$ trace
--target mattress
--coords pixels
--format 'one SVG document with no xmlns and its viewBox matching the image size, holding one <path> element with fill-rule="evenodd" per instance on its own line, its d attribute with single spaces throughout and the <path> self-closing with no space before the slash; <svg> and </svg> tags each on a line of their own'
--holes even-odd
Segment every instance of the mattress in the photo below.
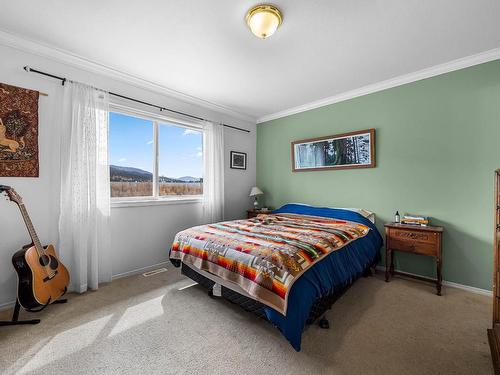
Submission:
<svg viewBox="0 0 500 375">
<path fill-rule="evenodd" d="M 208 272 L 237 285 L 255 299 L 286 315 L 289 293 L 294 283 L 310 268 L 333 252 L 337 251 L 351 242 L 367 235 L 370 230 L 368 226 L 354 221 L 293 213 L 278 213 L 270 215 L 259 215 L 251 219 L 222 222 L 194 227 L 180 232 L 176 235 L 171 250 L 170 257 Z"/>
</svg>

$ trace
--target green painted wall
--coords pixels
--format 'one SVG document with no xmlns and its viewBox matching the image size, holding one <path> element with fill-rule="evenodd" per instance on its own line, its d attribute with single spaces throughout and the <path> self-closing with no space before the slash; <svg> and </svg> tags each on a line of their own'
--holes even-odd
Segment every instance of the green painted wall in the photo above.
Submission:
<svg viewBox="0 0 500 375">
<path fill-rule="evenodd" d="M 395 211 L 424 214 L 430 216 L 433 224 L 444 226 L 444 280 L 491 290 L 492 277 L 493 201 L 493 171 L 500 167 L 500 60 L 435 77 L 260 124 L 257 131 L 257 184 L 265 193 L 264 200 L 267 205 L 277 207 L 288 202 L 301 202 L 318 206 L 359 207 L 368 209 L 377 213 L 377 225 L 382 232 L 384 222 L 391 221 Z M 376 128 L 376 168 L 292 173 L 290 141 L 363 129 Z M 430 258 L 398 253 L 396 264 L 398 269 L 427 276 L 435 276 L 434 263 Z"/>
</svg>

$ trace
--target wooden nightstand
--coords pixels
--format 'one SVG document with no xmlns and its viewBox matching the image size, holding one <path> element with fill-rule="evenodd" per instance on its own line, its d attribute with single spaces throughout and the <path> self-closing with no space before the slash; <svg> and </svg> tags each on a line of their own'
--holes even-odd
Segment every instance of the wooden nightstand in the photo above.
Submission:
<svg viewBox="0 0 500 375">
<path fill-rule="evenodd" d="M 269 209 L 266 211 L 252 209 L 248 209 L 250 210 L 247 210 L 247 219 L 249 219 L 257 216 L 260 214 L 267 214 L 271 213 L 272 210 Z"/>
<path fill-rule="evenodd" d="M 437 295 L 441 295 L 442 279 L 442 238 L 443 228 L 434 226 L 423 227 L 393 223 L 385 223 L 386 237 L 386 255 L 385 259 L 386 267 L 386 281 L 388 282 L 391 276 L 398 274 L 419 279 L 428 281 L 428 279 L 422 278 L 402 272 L 394 271 L 394 251 L 399 251 L 429 256 L 434 257 L 436 262 L 437 272 L 437 279 L 434 280 L 436 284 Z"/>
</svg>

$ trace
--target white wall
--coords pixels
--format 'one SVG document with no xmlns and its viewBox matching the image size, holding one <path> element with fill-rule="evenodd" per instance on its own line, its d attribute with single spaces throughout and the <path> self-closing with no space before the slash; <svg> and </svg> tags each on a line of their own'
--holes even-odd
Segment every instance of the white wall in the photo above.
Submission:
<svg viewBox="0 0 500 375">
<path fill-rule="evenodd" d="M 62 124 L 59 120 L 62 94 L 60 82 L 26 72 L 22 69 L 25 65 L 96 86 L 108 90 L 214 120 L 249 129 L 251 134 L 225 128 L 225 171 L 226 219 L 244 218 L 245 210 L 252 205 L 248 197 L 249 190 L 255 184 L 256 176 L 255 164 L 256 134 L 256 124 L 191 103 L 143 89 L 137 86 L 55 61 L 50 59 L 9 47 L 0 44 L 0 82 L 41 91 L 47 93 L 48 97 L 41 96 L 39 103 L 39 142 L 40 178 L 0 178 L 0 184 L 12 185 L 23 197 L 42 243 L 57 243 L 58 237 L 57 232 L 59 208 L 59 173 L 60 169 L 59 136 Z M 108 251 L 113 260 L 113 275 L 121 275 L 168 260 L 168 249 L 177 231 L 201 223 L 201 203 L 185 203 L 153 206 L 113 208 L 111 212 L 111 226 L 112 248 Z M 0 308 L 14 301 L 16 290 L 16 276 L 11 263 L 11 255 L 30 240 L 15 204 L 0 200 Z M 248 167 L 246 171 L 229 169 L 229 154 L 230 150 L 248 152 Z"/>
</svg>

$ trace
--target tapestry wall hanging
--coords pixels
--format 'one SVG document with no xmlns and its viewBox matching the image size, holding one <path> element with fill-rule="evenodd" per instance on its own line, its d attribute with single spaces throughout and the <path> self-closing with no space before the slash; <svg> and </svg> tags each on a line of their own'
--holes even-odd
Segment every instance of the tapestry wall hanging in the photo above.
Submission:
<svg viewBox="0 0 500 375">
<path fill-rule="evenodd" d="M 0 83 L 0 177 L 39 177 L 38 143 L 38 106 L 39 92 Z"/>
</svg>

